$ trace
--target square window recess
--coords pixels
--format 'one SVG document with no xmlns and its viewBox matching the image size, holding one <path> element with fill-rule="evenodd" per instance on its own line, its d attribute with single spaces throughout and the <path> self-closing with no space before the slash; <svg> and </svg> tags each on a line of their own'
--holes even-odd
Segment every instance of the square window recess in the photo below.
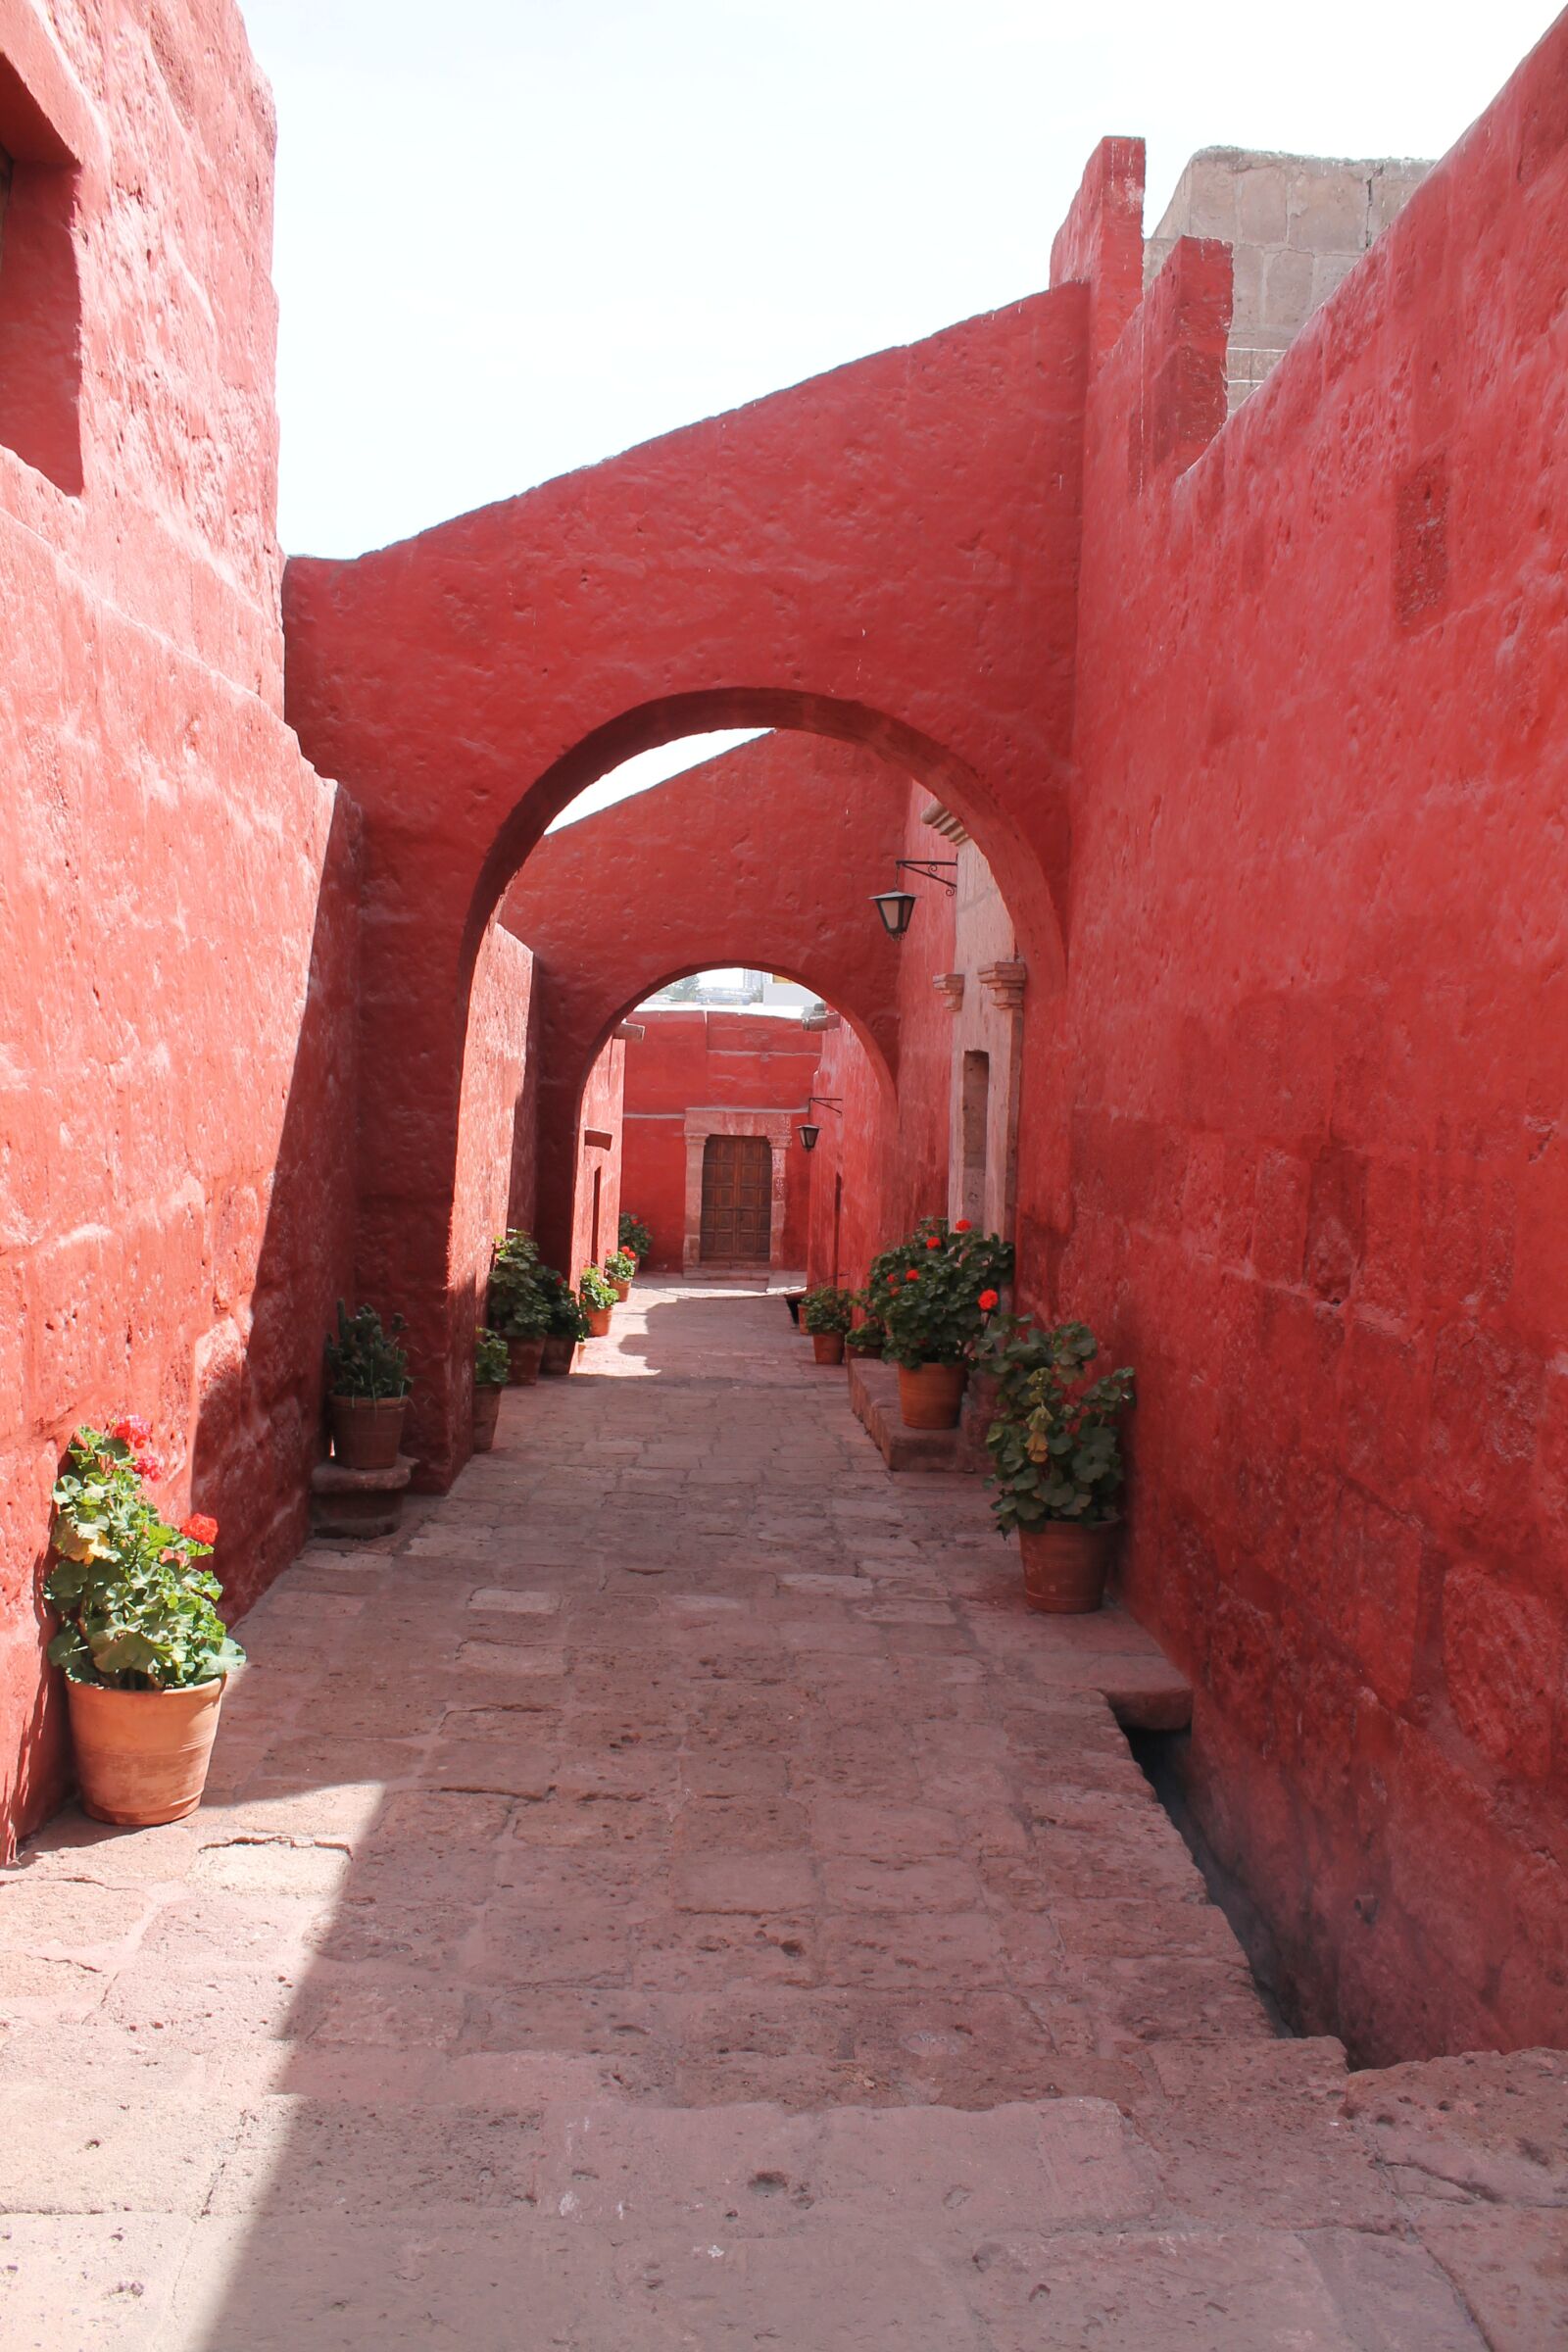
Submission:
<svg viewBox="0 0 1568 2352">
<path fill-rule="evenodd" d="M 79 164 L 8 59 L 0 54 L 0 444 L 74 496 L 83 488 L 79 421 L 80 362 L 80 296 L 73 230 Z"/>
</svg>

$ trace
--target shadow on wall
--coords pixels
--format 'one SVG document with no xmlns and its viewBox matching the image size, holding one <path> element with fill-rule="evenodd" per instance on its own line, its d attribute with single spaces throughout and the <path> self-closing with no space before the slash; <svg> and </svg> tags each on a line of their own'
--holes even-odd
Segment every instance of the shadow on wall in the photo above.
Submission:
<svg viewBox="0 0 1568 2352">
<path fill-rule="evenodd" d="M 224 1587 L 226 1614 L 248 1608 L 307 1539 L 311 1470 L 323 1451 L 323 1348 L 336 1299 L 352 1290 L 355 1246 L 358 952 L 361 823 L 353 803 L 338 790 L 323 857 L 303 1011 L 270 1194 L 229 1200 L 220 1223 L 213 1269 L 215 1322 L 198 1348 L 193 1377 L 197 1412 L 191 1458 L 192 1505 L 217 1517 L 221 1534 L 213 1564 Z M 255 1232 L 249 1218 L 264 1219 L 248 1304 L 244 1281 Z"/>
</svg>

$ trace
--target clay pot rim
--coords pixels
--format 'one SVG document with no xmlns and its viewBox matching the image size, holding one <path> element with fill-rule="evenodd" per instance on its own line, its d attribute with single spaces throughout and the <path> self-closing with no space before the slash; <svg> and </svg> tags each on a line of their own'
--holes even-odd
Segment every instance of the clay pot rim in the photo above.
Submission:
<svg viewBox="0 0 1568 2352">
<path fill-rule="evenodd" d="M 356 1407 L 381 1408 L 388 1406 L 407 1406 L 411 1399 L 411 1394 L 407 1391 L 395 1397 L 368 1397 L 348 1393 L 328 1391 L 328 1401 L 333 1404 L 344 1404 Z"/>
<path fill-rule="evenodd" d="M 101 1683 L 87 1683 L 66 1673 L 64 1677 L 68 1690 L 77 1690 L 120 1699 L 167 1699 L 193 1696 L 204 1691 L 220 1690 L 239 1668 L 221 1672 L 199 1683 L 146 1690 L 124 1689 Z"/>
</svg>

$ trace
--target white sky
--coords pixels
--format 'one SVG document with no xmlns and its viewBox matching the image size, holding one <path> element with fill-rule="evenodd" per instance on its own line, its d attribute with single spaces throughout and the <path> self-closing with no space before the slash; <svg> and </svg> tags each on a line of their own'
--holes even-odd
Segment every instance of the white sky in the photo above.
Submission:
<svg viewBox="0 0 1568 2352">
<path fill-rule="evenodd" d="M 1285 10 L 1266 0 L 1127 0 L 1113 8 L 1057 0 L 242 0 L 253 45 L 274 90 L 280 123 L 275 270 L 281 304 L 282 539 L 290 551 L 351 556 L 876 349 L 911 340 L 1046 285 L 1051 242 L 1094 144 L 1108 131 L 1147 136 L 1151 227 L 1191 152 L 1217 143 L 1348 155 L 1438 155 L 1456 139 L 1553 18 L 1548 0 L 1323 0 Z M 648 754 L 629 785 L 648 784 L 722 741 Z M 575 816 L 629 788 L 625 769 L 572 808 Z"/>
</svg>

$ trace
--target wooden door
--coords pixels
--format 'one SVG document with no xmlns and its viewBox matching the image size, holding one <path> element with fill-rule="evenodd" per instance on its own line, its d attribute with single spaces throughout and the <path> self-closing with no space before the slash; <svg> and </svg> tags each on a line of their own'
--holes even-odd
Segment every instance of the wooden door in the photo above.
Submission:
<svg viewBox="0 0 1568 2352">
<path fill-rule="evenodd" d="M 705 1263 L 767 1263 L 771 1252 L 771 1147 L 765 1137 L 712 1135 L 706 1139 L 704 1150 L 700 1256 Z"/>
</svg>

